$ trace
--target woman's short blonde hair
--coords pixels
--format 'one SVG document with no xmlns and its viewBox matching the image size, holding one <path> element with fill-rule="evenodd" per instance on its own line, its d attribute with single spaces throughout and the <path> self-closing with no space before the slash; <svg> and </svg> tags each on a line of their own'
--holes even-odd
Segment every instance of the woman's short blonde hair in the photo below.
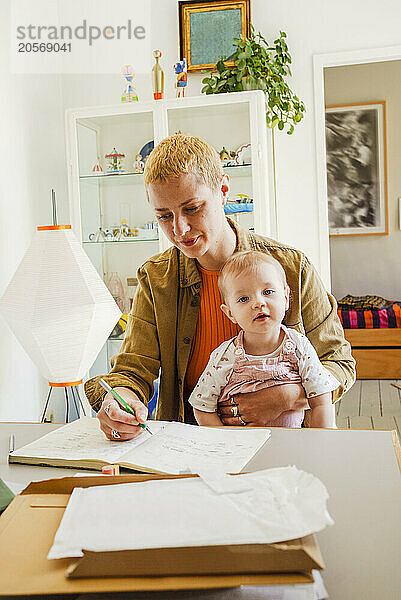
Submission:
<svg viewBox="0 0 401 600">
<path fill-rule="evenodd" d="M 227 259 L 223 266 L 218 279 L 218 285 L 221 296 L 224 303 L 230 286 L 230 281 L 234 278 L 248 271 L 256 271 L 259 265 L 265 263 L 271 264 L 276 268 L 282 279 L 284 287 L 287 287 L 286 274 L 281 264 L 269 254 L 256 250 L 250 250 L 246 251 L 236 252 Z"/>
<path fill-rule="evenodd" d="M 172 177 L 176 177 L 182 174 L 191 173 L 212 190 L 218 190 L 224 173 L 219 155 L 215 149 L 204 140 L 196 136 L 179 133 L 163 139 L 153 150 L 147 158 L 144 171 L 144 180 L 145 186 L 151 183 L 163 182 Z"/>
</svg>

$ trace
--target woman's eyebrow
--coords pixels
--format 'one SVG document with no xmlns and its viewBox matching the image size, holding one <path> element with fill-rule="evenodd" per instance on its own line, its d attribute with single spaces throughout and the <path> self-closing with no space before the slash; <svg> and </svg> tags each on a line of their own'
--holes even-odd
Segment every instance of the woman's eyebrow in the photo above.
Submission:
<svg viewBox="0 0 401 600">
<path fill-rule="evenodd" d="M 197 196 L 193 198 L 190 198 L 190 199 L 183 202 L 179 205 L 181 207 L 186 205 L 195 200 L 198 200 Z M 162 212 L 167 212 L 171 210 L 171 208 L 156 208 L 153 210 L 157 211 Z"/>
</svg>

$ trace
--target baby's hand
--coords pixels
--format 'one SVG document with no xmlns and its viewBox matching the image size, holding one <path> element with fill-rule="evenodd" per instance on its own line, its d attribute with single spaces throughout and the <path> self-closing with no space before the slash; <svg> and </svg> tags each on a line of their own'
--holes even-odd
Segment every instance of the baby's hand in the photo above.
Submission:
<svg viewBox="0 0 401 600">
<path fill-rule="evenodd" d="M 220 417 L 225 425 L 243 425 L 242 420 L 247 425 L 256 427 L 257 426 L 265 427 L 277 419 L 283 412 L 303 410 L 309 407 L 303 387 L 299 384 L 289 383 L 274 386 L 253 392 L 235 395 L 234 400 L 238 408 L 236 416 L 233 416 L 232 406 L 229 402 L 218 404 L 218 410 Z"/>
</svg>

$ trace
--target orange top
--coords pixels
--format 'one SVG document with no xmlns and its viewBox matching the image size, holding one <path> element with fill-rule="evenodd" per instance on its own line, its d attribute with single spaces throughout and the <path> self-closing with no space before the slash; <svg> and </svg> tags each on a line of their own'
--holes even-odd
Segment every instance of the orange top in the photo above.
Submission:
<svg viewBox="0 0 401 600">
<path fill-rule="evenodd" d="M 189 395 L 195 386 L 199 377 L 205 369 L 211 353 L 216 348 L 224 341 L 230 339 L 238 334 L 239 330 L 238 326 L 230 321 L 220 308 L 222 301 L 217 282 L 220 271 L 209 271 L 196 264 L 201 277 L 202 285 L 200 292 L 200 309 L 195 334 L 192 345 L 185 380 L 185 389 L 186 395 Z"/>
</svg>

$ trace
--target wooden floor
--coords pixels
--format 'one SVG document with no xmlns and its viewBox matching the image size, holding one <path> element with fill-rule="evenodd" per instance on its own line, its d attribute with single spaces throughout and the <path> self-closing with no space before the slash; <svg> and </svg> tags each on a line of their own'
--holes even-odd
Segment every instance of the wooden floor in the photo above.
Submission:
<svg viewBox="0 0 401 600">
<path fill-rule="evenodd" d="M 395 387 L 391 385 L 395 381 L 387 380 L 357 380 L 353 387 L 343 397 L 336 405 L 336 413 L 337 427 L 343 429 L 396 429 L 401 440 L 401 389 Z M 401 384 L 400 379 L 396 383 Z"/>
</svg>

